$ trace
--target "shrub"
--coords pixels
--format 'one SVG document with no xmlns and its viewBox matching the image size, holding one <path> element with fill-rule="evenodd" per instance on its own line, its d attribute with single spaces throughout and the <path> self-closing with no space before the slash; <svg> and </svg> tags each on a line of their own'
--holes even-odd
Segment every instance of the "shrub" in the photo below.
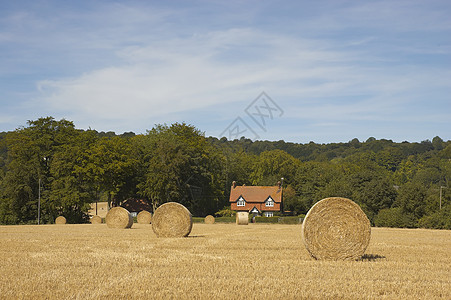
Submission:
<svg viewBox="0 0 451 300">
<path fill-rule="evenodd" d="M 425 228 L 440 229 L 446 229 L 450 230 L 451 228 L 451 206 L 446 206 L 448 207 L 445 207 L 441 210 L 437 212 L 430 215 L 425 216 L 420 219 L 418 223 L 419 227 Z"/>
<path fill-rule="evenodd" d="M 277 216 L 269 217 L 264 217 L 260 216 L 255 218 L 257 224 L 258 223 L 269 223 L 276 224 L 274 223 L 285 224 L 298 224 L 302 223 L 302 218 L 296 216 L 282 217 Z"/>
<path fill-rule="evenodd" d="M 256 218 L 255 216 L 255 222 L 258 223 L 278 223 L 279 217 L 276 216 L 270 217 L 257 216 Z"/>
<path fill-rule="evenodd" d="M 282 224 L 301 224 L 303 220 L 303 218 L 295 216 L 290 216 L 288 217 L 283 217 L 279 218 L 279 223 Z"/>
<path fill-rule="evenodd" d="M 221 217 L 234 217 L 236 215 L 236 211 L 231 210 L 230 206 L 227 206 L 225 207 L 219 211 L 215 213 L 216 216 Z"/>
<path fill-rule="evenodd" d="M 234 223 L 236 222 L 236 218 L 234 216 L 232 217 L 219 217 L 215 218 L 215 222 L 218 223 Z"/>
<path fill-rule="evenodd" d="M 415 227 L 417 222 L 414 216 L 410 214 L 404 213 L 401 207 L 397 207 L 395 208 L 381 209 L 374 219 L 375 226 L 380 227 L 384 227 L 411 228 Z"/>
</svg>

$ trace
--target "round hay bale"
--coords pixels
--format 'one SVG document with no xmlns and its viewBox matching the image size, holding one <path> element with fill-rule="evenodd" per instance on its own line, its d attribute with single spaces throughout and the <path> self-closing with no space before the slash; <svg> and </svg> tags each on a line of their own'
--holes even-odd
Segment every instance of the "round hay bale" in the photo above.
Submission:
<svg viewBox="0 0 451 300">
<path fill-rule="evenodd" d="M 191 231 L 193 222 L 192 221 L 192 216 L 188 209 L 181 204 L 174 202 L 169 202 L 160 206 L 156 209 L 152 218 L 152 228 L 155 233 L 158 237 L 184 237 L 188 236 Z"/>
<path fill-rule="evenodd" d="M 334 197 L 326 198 L 316 203 L 309 211 L 305 217 L 302 226 L 302 233 L 303 241 L 308 251 L 314 259 L 323 260 L 356 260 L 362 257 L 369 243 L 371 234 L 371 228 L 370 223 L 366 215 L 356 203 L 346 198 Z"/>
<path fill-rule="evenodd" d="M 237 212 L 236 215 L 236 224 L 239 225 L 248 225 L 249 221 L 249 213 L 247 212 Z"/>
<path fill-rule="evenodd" d="M 90 219 L 91 224 L 101 224 L 102 222 L 102 218 L 100 216 L 96 215 L 94 216 Z"/>
<path fill-rule="evenodd" d="M 152 219 L 152 214 L 149 212 L 144 210 L 140 212 L 139 212 L 137 216 L 137 222 L 140 224 L 150 224 Z"/>
<path fill-rule="evenodd" d="M 66 224 L 66 218 L 63 216 L 58 216 L 55 220 L 55 224 Z"/>
<path fill-rule="evenodd" d="M 213 224 L 215 223 L 215 219 L 214 216 L 210 215 L 207 215 L 204 220 L 204 223 L 207 224 Z"/>
<path fill-rule="evenodd" d="M 122 207 L 113 207 L 113 208 L 109 210 L 105 219 L 106 224 L 110 228 L 121 228 L 119 229 L 131 228 L 133 224 L 133 218 L 128 211 L 128 210 Z"/>
</svg>

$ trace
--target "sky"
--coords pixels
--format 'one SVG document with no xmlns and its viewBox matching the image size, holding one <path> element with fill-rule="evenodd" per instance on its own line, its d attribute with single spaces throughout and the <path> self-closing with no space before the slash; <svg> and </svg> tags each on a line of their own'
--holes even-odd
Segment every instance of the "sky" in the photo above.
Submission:
<svg viewBox="0 0 451 300">
<path fill-rule="evenodd" d="M 105 131 L 145 133 L 157 124 L 188 123 L 210 136 L 232 139 L 243 136 L 255 140 L 282 140 L 299 143 L 315 142 L 319 143 L 346 142 L 355 138 L 364 141 L 370 137 L 416 142 L 439 136 L 444 140 L 451 140 L 451 4 L 450 0 L 436 1 L 399 0 L 379 1 L 235 1 L 72 1 L 54 0 L 14 1 L 0 0 L 0 131 L 10 131 L 27 125 L 27 121 L 49 116 L 73 121 L 77 128 Z"/>
</svg>

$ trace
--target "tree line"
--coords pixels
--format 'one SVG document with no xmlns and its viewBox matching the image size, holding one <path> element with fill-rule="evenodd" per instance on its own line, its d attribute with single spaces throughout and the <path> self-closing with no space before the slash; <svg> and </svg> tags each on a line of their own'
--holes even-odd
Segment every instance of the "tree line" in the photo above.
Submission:
<svg viewBox="0 0 451 300">
<path fill-rule="evenodd" d="M 276 141 L 254 141 L 244 138 L 230 141 L 225 138 L 206 137 L 200 130 L 189 124 L 156 125 L 145 134 L 103 132 L 76 129 L 73 122 L 48 117 L 28 122 L 26 126 L 13 131 L 0 133 L 0 224 L 36 224 L 39 199 L 42 222 L 52 222 L 59 215 L 63 215 L 71 222 L 86 222 L 90 202 L 107 201 L 114 207 L 131 198 L 144 198 L 155 207 L 169 201 L 183 203 L 196 217 L 216 213 L 229 205 L 228 201 L 232 181 L 248 185 L 273 185 L 282 178 L 284 186 L 284 210 L 294 215 L 305 214 L 314 203 L 326 197 L 337 196 L 350 198 L 360 205 L 375 226 L 444 228 L 451 229 L 451 192 L 448 188 L 451 175 L 451 141 L 444 141 L 439 137 L 417 143 L 406 142 L 396 143 L 390 140 L 370 138 L 363 142 L 355 139 L 345 143 L 318 144 L 313 142 L 305 144 Z"/>
</svg>

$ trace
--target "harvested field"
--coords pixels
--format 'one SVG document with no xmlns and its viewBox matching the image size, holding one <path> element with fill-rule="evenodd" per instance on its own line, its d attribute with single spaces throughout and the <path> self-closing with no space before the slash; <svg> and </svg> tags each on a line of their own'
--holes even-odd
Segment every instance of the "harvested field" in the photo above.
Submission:
<svg viewBox="0 0 451 300">
<path fill-rule="evenodd" d="M 0 226 L 0 294 L 3 299 L 163 299 L 171 298 L 192 299 L 277 299 L 348 298 L 421 299 L 451 299 L 450 269 L 451 265 L 451 231 L 373 228 L 370 242 L 362 261 L 318 261 L 311 258 L 301 239 L 301 225 L 250 224 L 246 226 L 217 223 L 213 225 L 205 224 L 194 224 L 190 237 L 158 239 L 150 227 L 144 224 L 136 224 L 130 230 L 110 230 L 105 223 L 95 226 L 89 224 L 58 226 L 46 225 Z"/>
</svg>

